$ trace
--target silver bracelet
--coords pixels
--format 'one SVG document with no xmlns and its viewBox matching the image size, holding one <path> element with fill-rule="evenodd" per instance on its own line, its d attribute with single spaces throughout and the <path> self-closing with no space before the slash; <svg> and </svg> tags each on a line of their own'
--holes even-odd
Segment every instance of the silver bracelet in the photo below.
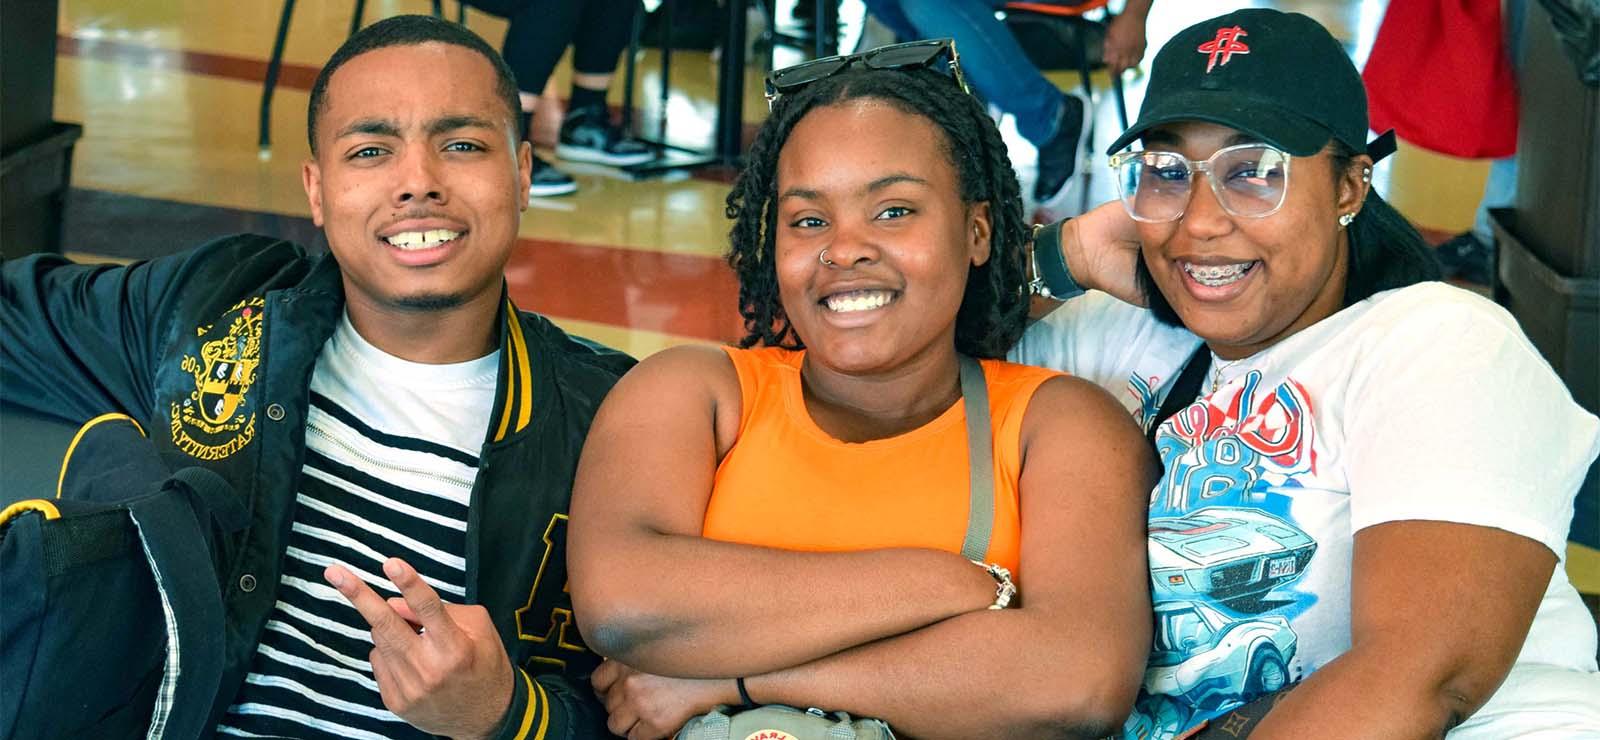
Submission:
<svg viewBox="0 0 1600 740">
<path fill-rule="evenodd" d="M 1010 571 L 1006 568 L 997 564 L 989 563 L 973 560 L 972 564 L 984 569 L 997 583 L 995 601 L 987 608 L 991 610 L 1000 610 L 1006 608 L 1018 591 L 1012 579 Z"/>
<path fill-rule="evenodd" d="M 1047 225 L 1034 225 L 1032 234 L 1031 247 L 1029 251 L 1031 273 L 1027 287 L 1031 293 L 1049 299 L 1064 301 L 1082 294 L 1086 291 L 1072 275 L 1065 261 L 1061 233 L 1066 220 Z M 1041 247 L 1045 253 L 1041 259 L 1040 253 Z"/>
</svg>

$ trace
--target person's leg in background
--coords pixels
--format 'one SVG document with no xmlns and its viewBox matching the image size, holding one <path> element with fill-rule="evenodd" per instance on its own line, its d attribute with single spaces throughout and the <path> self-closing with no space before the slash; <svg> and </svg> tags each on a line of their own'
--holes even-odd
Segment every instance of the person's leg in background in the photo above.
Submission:
<svg viewBox="0 0 1600 740">
<path fill-rule="evenodd" d="M 1038 149 L 1038 173 L 1034 188 L 1035 200 L 1042 203 L 1054 197 L 1068 181 L 1076 168 L 1086 105 L 1081 99 L 1057 88 L 1032 64 L 1008 28 L 994 15 L 1000 0 L 869 0 L 868 7 L 886 26 L 912 38 L 954 38 L 966 77 L 982 98 L 1015 117 L 1018 132 Z"/>
<path fill-rule="evenodd" d="M 1513 155 L 1492 161 L 1484 192 L 1477 209 L 1472 229 L 1439 245 L 1437 254 L 1447 276 L 1482 285 L 1490 284 L 1495 263 L 1494 236 L 1489 213 L 1491 209 L 1508 208 L 1514 203 L 1517 187 L 1517 158 Z M 1526 14 L 1526 0 L 1506 0 L 1501 8 L 1508 61 L 1514 71 L 1522 68 L 1522 35 Z"/>
<path fill-rule="evenodd" d="M 897 42 L 907 42 L 921 38 L 916 28 L 900 9 L 900 0 L 865 0 L 864 4 L 869 14 L 894 34 Z"/>
<path fill-rule="evenodd" d="M 539 97 L 558 62 L 575 36 L 583 0 L 533 0 L 497 8 L 485 8 L 493 12 L 503 12 L 509 23 L 501 53 L 516 77 L 523 114 L 523 130 L 531 141 L 532 121 Z M 535 154 L 529 197 L 545 197 L 569 194 L 577 190 L 576 181 Z"/>
<path fill-rule="evenodd" d="M 583 0 L 573 37 L 573 75 L 568 111 L 563 121 L 556 153 L 564 160 L 590 162 L 616 166 L 639 164 L 650 160 L 654 154 L 646 145 L 632 138 L 613 122 L 606 102 L 608 90 L 621 54 L 628 45 L 636 13 L 640 10 L 640 0 Z"/>
</svg>

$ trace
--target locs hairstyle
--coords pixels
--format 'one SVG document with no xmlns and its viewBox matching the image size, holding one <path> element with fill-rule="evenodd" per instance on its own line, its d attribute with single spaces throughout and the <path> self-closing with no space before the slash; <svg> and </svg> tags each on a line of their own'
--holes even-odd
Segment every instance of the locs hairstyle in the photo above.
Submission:
<svg viewBox="0 0 1600 740">
<path fill-rule="evenodd" d="M 877 99 L 930 121 L 942 132 L 945 154 L 958 175 L 961 201 L 970 204 L 989 202 L 992 226 L 990 260 L 971 269 L 957 317 L 955 342 L 959 352 L 975 357 L 1002 358 L 1024 330 L 1028 303 L 1025 288 L 1025 242 L 1029 237 L 1018 182 L 999 132 L 979 101 L 961 92 L 952 79 L 934 70 L 876 70 L 855 68 L 824 79 L 778 99 L 758 134 L 726 202 L 726 215 L 734 221 L 727 260 L 740 279 L 739 305 L 746 333 L 739 345 L 746 347 L 760 344 L 796 349 L 805 346 L 785 314 L 780 301 L 775 264 L 777 159 L 795 125 L 814 108 L 859 99 Z"/>
<path fill-rule="evenodd" d="M 311 90 L 308 109 L 307 132 L 312 156 L 317 154 L 317 122 L 326 105 L 326 89 L 331 76 L 345 63 L 362 54 L 387 47 L 418 45 L 431 41 L 463 47 L 482 55 L 496 71 L 496 92 L 505 102 L 508 119 L 519 141 L 522 137 L 519 96 L 514 75 L 501 56 L 483 39 L 460 25 L 427 15 L 401 15 L 385 19 L 364 28 L 348 38 L 335 52 L 318 75 Z"/>
<path fill-rule="evenodd" d="M 1376 188 L 1369 187 L 1361 209 L 1347 229 L 1348 251 L 1346 284 L 1341 307 L 1347 307 L 1383 291 L 1441 279 L 1442 272 L 1434 252 L 1411 224 L 1377 193 Z M 1155 317 L 1167 325 L 1182 326 L 1181 318 L 1157 287 L 1145 261 L 1137 260 L 1138 283 Z M 1352 166 L 1356 152 L 1337 140 L 1330 139 L 1328 146 L 1334 177 L 1338 178 Z"/>
</svg>

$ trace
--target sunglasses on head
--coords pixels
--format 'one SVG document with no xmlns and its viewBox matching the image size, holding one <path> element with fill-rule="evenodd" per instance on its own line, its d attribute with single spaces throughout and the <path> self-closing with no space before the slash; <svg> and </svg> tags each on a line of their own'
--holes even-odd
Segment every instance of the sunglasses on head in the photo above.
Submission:
<svg viewBox="0 0 1600 740">
<path fill-rule="evenodd" d="M 776 100 L 808 85 L 840 73 L 858 64 L 870 69 L 887 70 L 908 70 L 926 68 L 946 73 L 955 81 L 964 93 L 970 93 L 959 65 L 959 57 L 952 39 L 945 38 L 910 42 L 885 46 L 855 54 L 822 58 L 773 71 L 765 80 L 765 96 L 770 110 Z"/>
</svg>

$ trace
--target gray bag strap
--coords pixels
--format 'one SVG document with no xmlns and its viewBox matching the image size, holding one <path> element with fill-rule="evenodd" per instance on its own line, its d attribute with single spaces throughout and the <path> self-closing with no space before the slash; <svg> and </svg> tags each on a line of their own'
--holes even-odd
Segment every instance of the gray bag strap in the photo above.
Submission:
<svg viewBox="0 0 1600 740">
<path fill-rule="evenodd" d="M 965 355 L 959 355 L 960 381 L 966 418 L 969 462 L 969 514 L 967 530 L 960 553 L 970 560 L 983 561 L 991 539 L 995 513 L 994 505 L 993 456 L 991 423 L 987 389 L 982 368 L 978 361 Z"/>
</svg>

